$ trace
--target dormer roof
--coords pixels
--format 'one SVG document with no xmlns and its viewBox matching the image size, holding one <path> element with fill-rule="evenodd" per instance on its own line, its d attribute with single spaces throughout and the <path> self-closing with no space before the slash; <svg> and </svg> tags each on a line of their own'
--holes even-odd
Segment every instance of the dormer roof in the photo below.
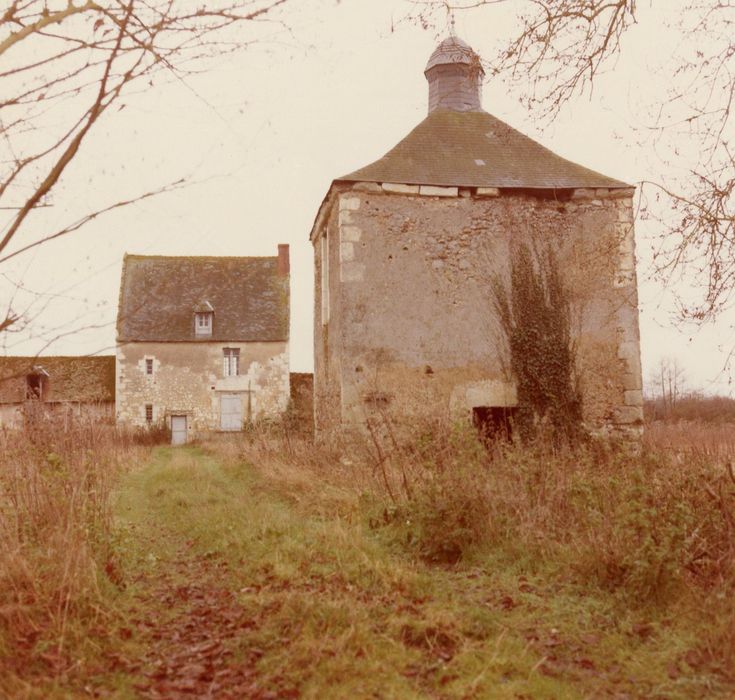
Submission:
<svg viewBox="0 0 735 700">
<path fill-rule="evenodd" d="M 195 313 L 214 313 L 214 308 L 208 300 L 201 300 L 195 305 L 194 310 Z"/>
</svg>

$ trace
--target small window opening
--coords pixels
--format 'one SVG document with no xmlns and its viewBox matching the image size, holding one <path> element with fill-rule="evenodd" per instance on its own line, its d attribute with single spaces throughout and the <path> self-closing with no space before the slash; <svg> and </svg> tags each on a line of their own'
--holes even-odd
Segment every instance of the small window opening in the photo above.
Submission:
<svg viewBox="0 0 735 700">
<path fill-rule="evenodd" d="M 148 424 L 152 423 L 153 419 L 153 405 L 151 404 L 146 404 L 145 407 L 145 419 Z"/>
<path fill-rule="evenodd" d="M 153 373 L 153 359 L 149 358 L 146 358 L 145 363 L 145 370 L 147 375 L 152 375 Z"/>
<path fill-rule="evenodd" d="M 473 423 L 483 441 L 487 443 L 495 442 L 500 440 L 510 442 L 512 441 L 512 435 L 513 421 L 517 411 L 517 407 L 505 407 L 480 406 L 472 408 L 473 418 Z"/>
<path fill-rule="evenodd" d="M 223 348 L 223 376 L 227 377 L 230 376 L 239 376 L 239 364 L 240 348 Z"/>
</svg>

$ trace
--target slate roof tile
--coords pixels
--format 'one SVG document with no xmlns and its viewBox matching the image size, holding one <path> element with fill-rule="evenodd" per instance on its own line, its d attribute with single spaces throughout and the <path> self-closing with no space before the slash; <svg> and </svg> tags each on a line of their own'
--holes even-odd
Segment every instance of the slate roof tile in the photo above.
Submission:
<svg viewBox="0 0 735 700">
<path fill-rule="evenodd" d="M 564 159 L 486 111 L 457 111 L 441 109 L 434 111 L 381 159 L 335 181 L 348 181 L 389 182 L 422 185 L 542 189 L 587 188 L 622 188 L 631 186 Z"/>
<path fill-rule="evenodd" d="M 122 342 L 139 341 L 284 341 L 288 339 L 289 325 L 289 284 L 287 275 L 277 275 L 277 257 L 184 257 L 126 255 L 124 260 L 117 323 L 118 340 Z M 214 310 L 212 336 L 194 337 L 194 311 L 208 302 Z"/>
</svg>

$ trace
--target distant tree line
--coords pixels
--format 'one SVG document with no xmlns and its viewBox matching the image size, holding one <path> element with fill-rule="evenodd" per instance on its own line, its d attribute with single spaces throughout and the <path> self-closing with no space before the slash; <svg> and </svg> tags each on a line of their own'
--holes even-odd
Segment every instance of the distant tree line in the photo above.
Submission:
<svg viewBox="0 0 735 700">
<path fill-rule="evenodd" d="M 663 420 L 668 421 L 696 421 L 710 423 L 735 423 L 735 398 L 723 396 L 707 396 L 700 392 L 687 392 L 680 395 L 672 402 L 665 396 L 660 395 L 644 399 L 644 416 L 647 421 Z"/>
</svg>

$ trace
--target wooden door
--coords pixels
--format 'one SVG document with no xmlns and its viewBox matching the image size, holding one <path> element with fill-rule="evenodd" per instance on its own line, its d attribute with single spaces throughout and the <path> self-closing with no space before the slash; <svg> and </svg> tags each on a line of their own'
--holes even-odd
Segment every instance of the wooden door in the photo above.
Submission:
<svg viewBox="0 0 735 700">
<path fill-rule="evenodd" d="M 187 441 L 187 416 L 183 415 L 173 415 L 171 418 L 171 425 L 172 445 L 176 445 L 185 444 Z"/>
<path fill-rule="evenodd" d="M 242 430 L 243 422 L 242 410 L 243 410 L 241 394 L 223 394 L 221 397 L 221 430 L 226 431 L 237 431 Z"/>
</svg>

